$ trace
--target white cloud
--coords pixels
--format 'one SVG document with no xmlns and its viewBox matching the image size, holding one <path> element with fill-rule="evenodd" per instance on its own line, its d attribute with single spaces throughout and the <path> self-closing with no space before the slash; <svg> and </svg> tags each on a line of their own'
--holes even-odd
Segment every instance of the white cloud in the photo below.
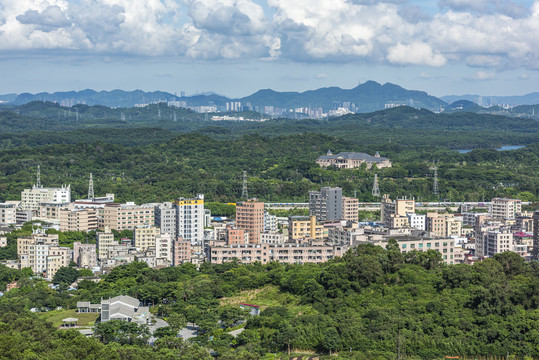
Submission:
<svg viewBox="0 0 539 360">
<path fill-rule="evenodd" d="M 448 63 L 463 63 L 468 66 L 497 69 L 539 69 L 539 0 L 528 8 L 519 0 L 439 0 L 440 12 L 431 16 L 426 15 L 418 5 L 401 0 L 376 1 L 372 0 L 265 0 L 268 6 L 261 6 L 257 0 L 0 0 L 0 49 L 5 54 L 13 51 L 37 54 L 44 51 L 67 50 L 80 55 L 131 56 L 169 56 L 180 58 L 211 60 L 251 58 L 264 59 L 281 59 L 310 62 L 363 62 L 440 67 Z"/>
<path fill-rule="evenodd" d="M 405 45 L 400 43 L 389 48 L 387 58 L 392 64 L 400 64 L 427 65 L 437 67 L 443 66 L 446 62 L 446 60 L 442 55 L 433 53 L 432 49 L 428 44 L 417 42 Z"/>
<path fill-rule="evenodd" d="M 471 79 L 476 80 L 481 80 L 479 81 L 486 80 L 491 80 L 495 78 L 495 74 L 493 72 L 489 72 L 479 71 L 472 75 Z"/>
</svg>

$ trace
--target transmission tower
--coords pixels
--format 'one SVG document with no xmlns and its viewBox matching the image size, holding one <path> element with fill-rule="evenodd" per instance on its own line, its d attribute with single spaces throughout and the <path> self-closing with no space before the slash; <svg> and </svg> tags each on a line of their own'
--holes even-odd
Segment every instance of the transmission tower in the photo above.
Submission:
<svg viewBox="0 0 539 360">
<path fill-rule="evenodd" d="M 243 171 L 243 179 L 242 194 L 242 198 L 245 198 L 243 199 L 248 200 L 248 196 L 247 179 L 247 172 L 245 171 Z"/>
<path fill-rule="evenodd" d="M 93 175 L 94 174 L 90 173 L 89 183 L 88 198 L 89 199 L 94 199 L 94 188 L 93 179 Z"/>
<path fill-rule="evenodd" d="M 37 188 L 41 188 L 40 171 L 40 165 L 37 165 L 37 175 L 36 184 Z"/>
<path fill-rule="evenodd" d="M 431 168 L 434 172 L 433 190 L 433 194 L 436 195 L 440 194 L 439 193 L 438 182 L 438 176 L 437 169 L 438 171 L 437 163 L 435 162 L 433 162 L 433 166 Z"/>
<path fill-rule="evenodd" d="M 378 177 L 376 173 L 375 175 L 374 181 L 373 185 L 372 194 L 374 197 L 380 197 L 380 191 L 378 181 Z"/>
</svg>

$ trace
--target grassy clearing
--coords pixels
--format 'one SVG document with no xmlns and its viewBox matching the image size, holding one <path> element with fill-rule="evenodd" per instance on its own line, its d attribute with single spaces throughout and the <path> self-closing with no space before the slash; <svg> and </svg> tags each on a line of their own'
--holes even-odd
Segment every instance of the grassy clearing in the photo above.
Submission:
<svg viewBox="0 0 539 360">
<path fill-rule="evenodd" d="M 66 318 L 78 318 L 78 327 L 88 327 L 93 326 L 100 314 L 98 313 L 77 313 L 77 310 L 73 309 L 71 310 L 56 310 L 38 314 L 39 317 L 47 321 L 52 323 L 54 327 L 60 327 L 62 324 L 62 320 Z"/>
<path fill-rule="evenodd" d="M 246 303 L 259 306 L 263 310 L 268 307 L 277 306 L 284 306 L 288 308 L 290 312 L 297 315 L 302 314 L 311 314 L 317 312 L 311 306 L 300 304 L 300 298 L 288 293 L 283 293 L 279 291 L 278 287 L 274 286 L 267 286 L 260 289 L 242 291 L 241 293 L 235 296 L 221 299 L 221 305 L 236 305 L 240 303 Z"/>
</svg>

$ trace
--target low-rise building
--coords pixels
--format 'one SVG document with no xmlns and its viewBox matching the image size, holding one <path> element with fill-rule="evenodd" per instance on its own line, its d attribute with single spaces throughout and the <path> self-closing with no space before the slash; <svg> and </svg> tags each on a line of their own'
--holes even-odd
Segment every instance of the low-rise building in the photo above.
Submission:
<svg viewBox="0 0 539 360">
<path fill-rule="evenodd" d="M 326 155 L 320 156 L 315 162 L 322 167 L 326 167 L 333 166 L 339 168 L 350 169 L 357 168 L 364 164 L 365 164 L 369 170 L 374 164 L 378 169 L 389 167 L 392 165 L 389 159 L 381 157 L 378 152 L 373 156 L 364 153 L 344 152 L 334 155 L 329 150 Z"/>
</svg>

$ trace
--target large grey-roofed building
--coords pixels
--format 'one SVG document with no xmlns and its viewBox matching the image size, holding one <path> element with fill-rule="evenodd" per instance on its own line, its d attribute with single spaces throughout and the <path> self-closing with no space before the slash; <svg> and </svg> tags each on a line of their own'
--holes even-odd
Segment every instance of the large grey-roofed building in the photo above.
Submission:
<svg viewBox="0 0 539 360">
<path fill-rule="evenodd" d="M 373 156 L 365 153 L 349 152 L 344 152 L 334 155 L 330 151 L 325 155 L 321 156 L 315 161 L 322 167 L 334 166 L 340 168 L 348 169 L 360 167 L 364 162 L 366 165 L 369 170 L 374 164 L 379 168 L 391 167 L 391 163 L 389 159 L 381 157 L 378 152 Z"/>
</svg>

